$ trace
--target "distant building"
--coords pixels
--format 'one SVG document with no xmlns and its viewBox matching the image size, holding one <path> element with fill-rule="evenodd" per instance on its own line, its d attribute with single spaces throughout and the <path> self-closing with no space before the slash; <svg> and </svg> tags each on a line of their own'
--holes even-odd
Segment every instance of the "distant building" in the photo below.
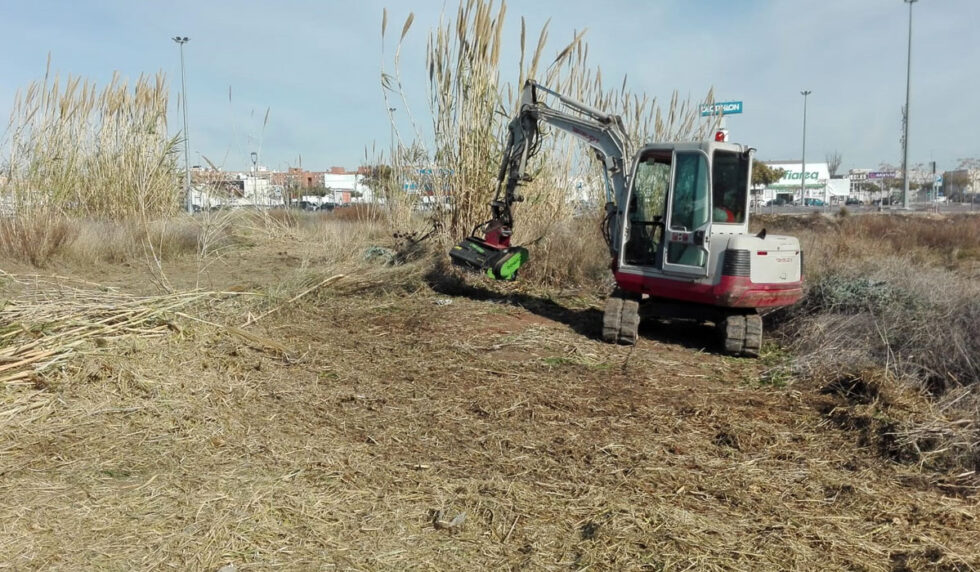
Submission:
<svg viewBox="0 0 980 572">
<path fill-rule="evenodd" d="M 901 170 L 887 165 L 874 169 L 851 169 L 847 176 L 851 183 L 851 196 L 866 203 L 874 202 L 888 198 L 898 198 L 904 188 L 904 183 Z M 934 176 L 931 169 L 909 169 L 908 174 L 910 185 L 910 201 L 925 201 L 932 200 L 931 193 L 933 189 Z"/>
<path fill-rule="evenodd" d="M 322 184 L 324 172 L 320 171 L 311 171 L 300 168 L 290 167 L 284 172 L 280 171 L 270 173 L 270 180 L 273 185 L 283 187 L 289 190 L 301 192 L 305 190 L 316 188 Z"/>
<path fill-rule="evenodd" d="M 216 208 L 260 207 L 269 208 L 283 205 L 283 187 L 273 184 L 271 173 L 263 171 L 243 173 L 198 168 L 192 170 L 192 203 L 197 210 L 208 210 Z"/>
<path fill-rule="evenodd" d="M 370 188 L 364 184 L 367 173 L 363 168 L 356 171 L 349 171 L 341 167 L 333 167 L 323 174 L 323 184 L 327 191 L 327 196 L 332 197 L 332 202 L 336 204 L 364 203 L 373 202 L 374 197 Z"/>
<path fill-rule="evenodd" d="M 354 172 L 338 166 L 326 171 L 313 171 L 300 168 L 290 168 L 286 171 L 267 171 L 260 167 L 257 171 L 237 172 L 197 168 L 192 169 L 193 204 L 199 209 L 208 209 L 222 207 L 257 207 L 270 208 L 282 206 L 287 202 L 294 206 L 303 203 L 322 205 L 372 202 L 374 198 L 371 189 L 364 183 L 371 170 L 362 166 Z"/>
<path fill-rule="evenodd" d="M 894 170 L 880 169 L 857 168 L 850 170 L 847 176 L 851 184 L 851 197 L 866 203 L 870 203 L 881 199 L 891 193 L 894 181 L 900 177 L 900 173 Z"/>
<path fill-rule="evenodd" d="M 765 161 L 764 164 L 771 168 L 784 170 L 785 174 L 780 180 L 764 188 L 759 195 L 759 199 L 763 203 L 773 200 L 782 200 L 802 203 L 806 199 L 818 199 L 827 204 L 841 202 L 850 194 L 850 180 L 841 178 L 831 178 L 827 162 L 809 162 L 805 163 L 806 173 L 803 172 L 803 163 L 791 161 Z"/>
</svg>

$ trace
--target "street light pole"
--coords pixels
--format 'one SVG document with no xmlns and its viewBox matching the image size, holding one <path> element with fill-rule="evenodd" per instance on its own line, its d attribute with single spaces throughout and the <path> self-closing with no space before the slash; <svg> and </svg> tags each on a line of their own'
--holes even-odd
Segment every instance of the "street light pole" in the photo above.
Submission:
<svg viewBox="0 0 980 572">
<path fill-rule="evenodd" d="M 193 201 L 191 185 L 191 179 L 189 159 L 189 141 L 187 113 L 186 84 L 183 45 L 189 41 L 188 37 L 176 36 L 172 38 L 179 46 L 181 65 L 182 111 L 183 109 L 183 135 L 184 143 L 186 208 L 188 213 L 193 214 Z"/>
<path fill-rule="evenodd" d="M 252 192 L 253 202 L 253 206 L 256 206 L 258 191 L 257 179 L 257 164 L 258 156 L 257 152 L 250 152 L 250 157 L 253 164 L 253 169 L 252 178 L 253 188 Z"/>
<path fill-rule="evenodd" d="M 801 184 L 800 199 L 801 203 L 805 203 L 805 180 L 806 176 L 805 161 L 806 135 L 807 96 L 811 94 L 812 90 L 805 90 L 800 92 L 804 97 L 803 120 L 803 136 L 802 147 L 801 170 Z"/>
<path fill-rule="evenodd" d="M 912 6 L 917 0 L 904 0 L 909 6 L 909 26 L 908 39 L 907 72 L 906 101 L 904 112 L 903 161 L 903 208 L 908 210 L 909 206 L 908 148 L 909 126 L 910 111 L 909 107 L 910 97 L 910 82 L 911 48 L 912 26 Z"/>
</svg>

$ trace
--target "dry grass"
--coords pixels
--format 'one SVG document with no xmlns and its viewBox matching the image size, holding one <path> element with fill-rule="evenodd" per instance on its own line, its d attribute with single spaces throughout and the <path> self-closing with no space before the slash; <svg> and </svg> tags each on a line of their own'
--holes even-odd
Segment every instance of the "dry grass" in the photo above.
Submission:
<svg viewBox="0 0 980 572">
<path fill-rule="evenodd" d="M 938 325 L 967 334 L 975 318 L 926 320 L 944 299 L 965 313 L 976 270 L 970 253 L 972 226 L 950 233 L 945 222 L 815 219 L 765 222 L 771 232 L 785 225 L 805 241 L 811 290 L 795 329 L 795 372 L 807 378 L 788 387 L 770 385 L 775 349 L 758 361 L 717 356 L 702 329 L 648 322 L 636 349 L 604 344 L 598 338 L 605 255 L 590 218 L 542 227 L 525 281 L 503 285 L 469 275 L 465 283 L 435 280 L 426 244 L 392 236 L 386 223 L 339 220 L 335 213 L 236 212 L 173 220 L 143 239 L 175 253 L 158 259 L 175 293 L 153 294 L 127 252 L 114 259 L 94 248 L 126 233 L 122 225 L 75 222 L 80 237 L 49 259 L 73 277 L 6 275 L 0 345 L 0 562 L 14 569 L 137 568 L 215 569 L 232 562 L 242 570 L 339 568 L 352 569 L 966 570 L 979 568 L 976 480 L 967 467 L 976 444 L 973 388 L 962 379 L 928 400 L 909 383 Z M 201 242 L 212 244 L 206 291 L 199 291 Z M 397 266 L 364 255 L 374 245 L 399 255 Z M 852 293 L 833 281 L 845 278 L 874 285 Z M 916 352 L 899 351 L 900 335 L 915 336 Z M 84 281 L 96 268 L 113 286 Z M 888 345 L 857 335 L 885 330 Z M 943 367 L 955 367 L 957 352 L 947 351 Z"/>
<path fill-rule="evenodd" d="M 91 263 L 108 262 L 116 263 L 143 259 L 148 253 L 162 260 L 172 260 L 199 253 L 204 238 L 202 221 L 196 220 L 189 217 L 153 221 L 146 224 L 124 221 L 82 221 L 78 223 L 79 233 L 75 241 L 66 248 L 64 256 Z M 220 242 L 228 238 L 224 236 L 214 239 Z"/>
<path fill-rule="evenodd" d="M 819 275 L 836 267 L 843 261 L 863 262 L 884 257 L 904 257 L 917 266 L 942 267 L 972 276 L 980 271 L 980 227 L 974 214 L 948 215 L 867 215 L 828 217 L 817 212 L 807 217 L 758 215 L 753 218 L 753 227 L 767 227 L 795 234 L 800 237 L 807 252 L 807 272 Z"/>
<path fill-rule="evenodd" d="M 583 216 L 551 224 L 541 224 L 531 221 L 523 228 L 521 244 L 527 244 L 531 250 L 531 263 L 522 272 L 520 280 L 541 287 L 583 289 L 592 293 L 604 293 L 611 290 L 612 282 L 609 253 L 602 236 L 599 218 L 592 216 Z"/>
<path fill-rule="evenodd" d="M 777 314 L 781 336 L 793 353 L 793 366 L 799 376 L 825 387 L 847 386 L 857 379 L 869 387 L 884 387 L 905 399 L 877 399 L 878 389 L 873 396 L 830 391 L 842 399 L 836 404 L 864 429 L 871 427 L 868 440 L 897 461 L 918 463 L 942 474 L 963 474 L 967 488 L 975 486 L 980 469 L 980 401 L 976 393 L 980 376 L 980 292 L 976 280 L 980 273 L 980 226 L 973 215 L 949 217 L 868 215 L 835 220 L 819 217 L 758 221 L 773 230 L 787 230 L 801 237 L 806 254 L 807 294 L 801 305 Z"/>
<path fill-rule="evenodd" d="M 40 212 L 27 216 L 12 218 L 0 218 L 0 256 L 26 262 L 37 267 L 43 267 L 48 263 L 51 257 L 63 251 L 65 247 L 75 240 L 79 232 L 77 226 L 63 217 Z"/>
<path fill-rule="evenodd" d="M 0 218 L 0 257 L 29 264 L 38 268 L 48 267 L 53 263 L 90 264 L 134 262 L 149 259 L 163 261 L 195 256 L 206 262 L 236 242 L 235 231 L 239 224 L 227 218 L 207 217 L 179 217 L 140 222 L 133 220 L 106 220 L 71 218 L 49 212 L 39 212 L 28 216 Z"/>
<path fill-rule="evenodd" d="M 180 328 L 172 321 L 181 309 L 209 297 L 210 293 L 193 292 L 153 297 L 136 297 L 108 288 L 93 289 L 91 284 L 82 283 L 82 287 L 61 281 L 54 281 L 37 276 L 20 276 L 3 273 L 6 289 L 27 294 L 5 302 L 0 314 L 3 326 L 0 336 L 0 385 L 27 384 L 39 388 L 45 388 L 51 375 L 86 346 L 104 347 L 121 339 L 158 337 Z"/>
<path fill-rule="evenodd" d="M 756 384 L 760 364 L 703 353 L 696 330 L 647 328 L 636 350 L 598 342 L 597 302 L 536 300 L 533 294 L 495 292 L 496 284 L 476 282 L 489 293 L 484 301 L 422 291 L 394 294 L 390 288 L 425 270 L 426 262 L 386 268 L 362 263 L 354 273 L 251 325 L 244 337 L 219 324 L 241 324 L 266 308 L 261 297 L 235 297 L 220 305 L 203 300 L 184 313 L 208 322 L 178 317 L 165 336 L 105 337 L 44 374 L 44 390 L 19 384 L 0 386 L 0 560 L 13 568 L 145 568 L 216 569 L 231 562 L 241 569 L 538 569 L 967 570 L 980 565 L 974 549 L 979 528 L 974 501 L 945 495 L 915 468 L 883 462 L 825 423 L 808 395 Z M 256 247 L 238 265 L 267 269 L 266 251 Z M 28 288 L 7 292 L 19 301 L 52 299 Z M 104 290 L 76 284 L 69 292 L 96 300 Z M 289 277 L 303 268 L 280 261 L 273 276 Z"/>
</svg>

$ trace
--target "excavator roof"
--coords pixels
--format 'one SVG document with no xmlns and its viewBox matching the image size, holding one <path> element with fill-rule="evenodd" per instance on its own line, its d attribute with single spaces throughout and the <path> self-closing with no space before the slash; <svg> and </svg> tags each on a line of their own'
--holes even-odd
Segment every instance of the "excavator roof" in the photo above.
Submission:
<svg viewBox="0 0 980 572">
<path fill-rule="evenodd" d="M 681 151 L 700 150 L 710 154 L 712 151 L 721 150 L 739 153 L 743 153 L 748 152 L 751 148 L 747 146 L 735 143 L 710 141 L 702 142 L 674 142 L 652 143 L 646 145 L 639 150 L 641 154 L 650 150 L 671 151 L 676 150 Z"/>
</svg>

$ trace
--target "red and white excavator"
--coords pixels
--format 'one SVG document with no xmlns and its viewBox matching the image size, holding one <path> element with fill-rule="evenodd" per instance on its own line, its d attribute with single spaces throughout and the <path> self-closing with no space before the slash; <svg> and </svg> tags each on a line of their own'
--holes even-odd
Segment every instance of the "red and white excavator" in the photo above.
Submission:
<svg viewBox="0 0 980 572">
<path fill-rule="evenodd" d="M 708 322 L 717 326 L 725 353 L 756 357 L 762 345 L 762 320 L 758 310 L 794 304 L 802 297 L 802 252 L 797 238 L 748 231 L 753 148 L 727 142 L 727 133 L 719 131 L 714 141 L 646 144 L 628 161 L 626 130 L 620 116 L 608 114 L 530 81 L 524 86 L 519 114 L 509 124 L 508 142 L 498 176 L 498 189 L 491 205 L 492 217 L 449 252 L 454 264 L 487 273 L 497 279 L 513 279 L 529 258 L 527 249 L 510 243 L 513 226 L 512 204 L 524 200 L 517 193 L 518 185 L 527 181 L 526 166 L 538 147 L 539 122 L 570 133 L 591 146 L 604 169 L 607 199 L 602 231 L 612 257 L 611 268 L 617 285 L 606 301 L 601 335 L 610 343 L 635 344 L 641 315 Z M 564 109 L 549 108 L 543 100 L 552 96 Z"/>
</svg>

